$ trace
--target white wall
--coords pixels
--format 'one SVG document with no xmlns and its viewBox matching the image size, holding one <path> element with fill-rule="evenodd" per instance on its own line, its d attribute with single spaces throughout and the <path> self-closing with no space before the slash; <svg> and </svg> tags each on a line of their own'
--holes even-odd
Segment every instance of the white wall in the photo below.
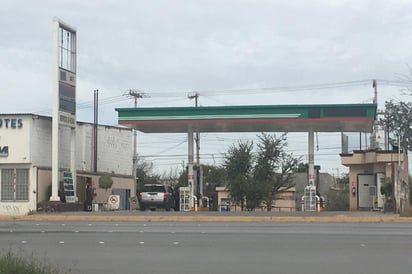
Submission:
<svg viewBox="0 0 412 274">
<path fill-rule="evenodd" d="M 132 133 L 131 129 L 100 125 L 98 128 L 98 160 L 97 171 L 126 175 L 132 175 L 132 162 L 133 152 Z M 51 119 L 46 119 L 30 119 L 32 123 L 32 127 L 30 141 L 31 157 L 34 166 L 51 167 L 52 144 L 52 128 Z M 76 130 L 76 169 L 84 171 L 93 171 L 93 146 L 92 142 L 93 132 L 93 125 L 86 123 L 78 123 Z M 59 168 L 70 168 L 70 128 L 61 126 L 59 136 Z"/>
<path fill-rule="evenodd" d="M 20 202 L 0 202 L 0 214 L 21 215 L 26 214 L 32 210 L 36 210 L 36 177 L 37 167 L 43 167 L 50 168 L 52 161 L 52 118 L 29 114 L 9 114 L 11 115 L 0 114 L 0 147 L 7 146 L 9 154 L 4 157 L 0 157 L 0 167 L 8 167 L 29 168 L 29 200 Z M 133 152 L 132 133 L 131 129 L 108 126 L 98 126 L 98 160 L 97 171 L 129 176 L 132 176 L 132 162 Z M 76 170 L 92 171 L 93 167 L 92 159 L 93 155 L 92 144 L 93 125 L 86 123 L 78 123 L 76 131 Z M 70 168 L 70 128 L 66 127 L 61 127 L 60 132 L 60 137 L 59 168 Z M 133 192 L 134 181 L 130 190 Z"/>
<path fill-rule="evenodd" d="M 31 117 L 22 115 L 18 116 L 10 115 L 0 115 L 1 122 L 0 133 L 0 145 L 3 149 L 7 145 L 9 153 L 7 157 L 0 157 L 0 164 L 21 163 L 30 163 L 30 152 L 29 148 L 30 146 L 29 141 L 30 123 Z M 12 119 L 14 122 L 13 127 L 11 123 Z M 22 119 L 17 123 L 16 125 L 18 119 Z"/>
<path fill-rule="evenodd" d="M 126 175 L 132 175 L 132 162 L 133 154 L 132 131 L 129 129 L 123 129 L 111 127 L 107 127 L 101 126 L 98 131 L 98 166 L 97 164 L 98 171 Z"/>
<path fill-rule="evenodd" d="M 38 166 L 47 167 L 51 167 L 52 163 L 52 122 L 51 118 L 38 116 L 34 115 L 32 119 L 31 118 L 30 144 L 31 155 L 30 156 L 33 165 Z"/>
</svg>

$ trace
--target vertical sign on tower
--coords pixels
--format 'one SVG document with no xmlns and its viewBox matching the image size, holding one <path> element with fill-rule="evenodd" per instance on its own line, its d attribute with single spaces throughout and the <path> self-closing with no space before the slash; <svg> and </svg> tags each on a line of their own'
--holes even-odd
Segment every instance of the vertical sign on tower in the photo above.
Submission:
<svg viewBox="0 0 412 274">
<path fill-rule="evenodd" d="M 68 126 L 75 127 L 76 123 L 76 46 L 76 31 L 75 29 L 59 21 L 58 40 L 58 77 L 58 95 L 59 99 L 58 103 L 59 119 L 59 124 Z"/>
<path fill-rule="evenodd" d="M 71 161 L 70 168 L 73 174 L 73 183 L 75 187 L 75 159 L 74 159 L 76 116 L 76 63 L 77 53 L 76 48 L 77 44 L 76 39 L 76 29 L 61 21 L 56 16 L 53 20 L 53 109 L 52 140 L 52 195 L 50 198 L 51 201 L 59 201 L 58 193 L 59 171 L 59 130 L 60 126 L 65 126 L 70 127 L 71 131 L 70 153 Z"/>
</svg>

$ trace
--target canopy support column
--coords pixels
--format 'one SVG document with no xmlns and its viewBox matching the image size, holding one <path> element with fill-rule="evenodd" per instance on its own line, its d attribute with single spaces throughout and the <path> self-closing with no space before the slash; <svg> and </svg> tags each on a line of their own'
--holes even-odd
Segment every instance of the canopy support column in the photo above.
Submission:
<svg viewBox="0 0 412 274">
<path fill-rule="evenodd" d="M 302 206 L 303 206 L 302 210 L 305 211 L 318 211 L 317 205 L 317 201 L 315 180 L 314 157 L 314 133 L 313 129 L 309 129 L 308 134 L 308 172 L 307 185 L 305 188 L 305 192 L 303 198 L 302 196 L 303 201 Z"/>
<path fill-rule="evenodd" d="M 190 129 L 188 132 L 188 186 L 190 190 L 190 199 L 189 197 L 190 203 L 190 208 L 194 208 L 194 203 L 193 198 L 195 191 L 193 166 L 194 164 L 194 137 L 193 130 Z"/>
</svg>

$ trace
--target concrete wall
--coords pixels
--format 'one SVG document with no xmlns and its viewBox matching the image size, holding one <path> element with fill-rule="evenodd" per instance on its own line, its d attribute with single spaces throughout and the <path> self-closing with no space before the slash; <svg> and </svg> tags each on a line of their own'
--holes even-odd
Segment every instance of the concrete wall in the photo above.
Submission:
<svg viewBox="0 0 412 274">
<path fill-rule="evenodd" d="M 295 195 L 296 189 L 291 187 L 290 189 L 277 193 L 273 201 L 272 208 L 273 211 L 280 211 L 278 212 L 288 211 L 286 212 L 296 211 Z M 230 194 L 228 190 L 224 187 L 217 187 L 216 190 L 218 193 L 218 211 L 221 211 L 222 207 L 222 202 L 221 204 L 222 199 L 226 199 L 230 198 Z M 231 203 L 230 207 L 230 211 L 241 211 L 240 204 L 233 204 Z M 267 211 L 267 209 L 262 203 L 262 206 L 255 209 L 255 211 Z M 246 201 L 245 204 L 246 206 Z"/>
<path fill-rule="evenodd" d="M 98 130 L 97 169 L 98 172 L 103 172 L 126 175 L 132 175 L 132 159 L 133 153 L 132 132 L 130 129 L 99 125 Z M 33 165 L 44 167 L 51 167 L 52 143 L 52 129 L 51 118 L 38 118 L 28 119 L 31 123 L 30 141 L 31 157 Z M 78 123 L 76 130 L 76 145 L 75 150 L 76 154 L 76 170 L 89 171 L 93 170 L 93 146 L 92 142 L 93 130 L 93 125 L 88 123 Z M 59 168 L 70 169 L 70 143 L 71 129 L 67 127 L 61 127 L 59 135 Z"/>
<path fill-rule="evenodd" d="M 36 166 L 43 166 L 51 167 L 52 159 L 51 160 L 52 154 L 52 121 L 50 117 L 37 116 L 33 116 L 30 120 L 30 154 L 31 162 Z"/>
<path fill-rule="evenodd" d="M 0 148 L 8 147 L 8 153 L 0 154 L 0 168 L 29 168 L 29 201 L 0 201 L 0 214 L 24 215 L 37 209 L 37 202 L 48 201 L 47 188 L 51 184 L 52 144 L 52 118 L 31 114 L 0 114 Z M 78 172 L 91 173 L 98 178 L 102 174 L 108 174 L 114 178 L 113 188 L 122 189 L 130 189 L 131 196 L 136 194 L 135 183 L 132 174 L 133 138 L 131 129 L 102 125 L 98 125 L 98 146 L 97 173 L 92 173 L 93 163 L 93 148 L 92 139 L 93 125 L 89 123 L 78 123 L 76 130 L 76 168 Z M 70 168 L 70 128 L 61 126 L 59 134 L 59 168 L 61 172 Z M 97 199 L 102 202 L 107 200 L 105 191 L 97 189 Z M 110 189 L 107 193 L 111 193 Z"/>
<path fill-rule="evenodd" d="M 98 132 L 98 171 L 101 172 L 112 173 L 126 175 L 132 175 L 132 162 L 133 154 L 132 131 L 128 129 L 119 128 L 106 126 L 100 126 Z"/>
<path fill-rule="evenodd" d="M 0 146 L 3 148 L 8 146 L 8 157 L 2 155 L 0 158 L 0 164 L 25 163 L 29 164 L 31 162 L 30 159 L 30 120 L 31 120 L 30 116 L 26 116 L 20 115 L 21 116 L 9 115 L 0 115 Z M 12 125 L 12 120 L 14 122 Z"/>
<path fill-rule="evenodd" d="M 131 196 L 135 196 L 136 190 L 135 182 L 131 176 L 121 176 L 114 174 L 109 174 L 113 180 L 113 184 L 111 189 L 106 190 L 99 188 L 98 181 L 103 174 L 95 175 L 87 173 L 77 173 L 77 185 L 76 189 L 79 202 L 84 202 L 85 196 L 85 188 L 86 190 L 85 178 L 88 177 L 92 178 L 92 188 L 95 188 L 96 192 L 95 191 L 96 195 L 93 201 L 95 203 L 107 203 L 107 197 L 112 194 L 112 189 L 130 189 Z M 38 177 L 37 199 L 39 203 L 47 201 L 51 198 L 47 196 L 47 189 L 51 184 L 51 169 L 40 169 L 37 171 Z M 60 177 L 62 181 L 63 174 L 64 173 L 60 172 Z"/>
</svg>

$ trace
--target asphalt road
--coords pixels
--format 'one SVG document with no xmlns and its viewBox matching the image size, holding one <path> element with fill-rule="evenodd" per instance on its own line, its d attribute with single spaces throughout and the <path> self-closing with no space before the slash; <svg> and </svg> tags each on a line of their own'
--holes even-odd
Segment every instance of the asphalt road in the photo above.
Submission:
<svg viewBox="0 0 412 274">
<path fill-rule="evenodd" d="M 10 249 L 50 262 L 73 273 L 177 273 L 246 273 L 312 273 L 316 274 L 345 273 L 383 274 L 392 273 L 412 273 L 412 223 L 321 223 L 229 222 L 95 222 L 79 221 L 63 222 L 4 221 L 0 222 L 0 249 L 4 252 Z"/>
</svg>

